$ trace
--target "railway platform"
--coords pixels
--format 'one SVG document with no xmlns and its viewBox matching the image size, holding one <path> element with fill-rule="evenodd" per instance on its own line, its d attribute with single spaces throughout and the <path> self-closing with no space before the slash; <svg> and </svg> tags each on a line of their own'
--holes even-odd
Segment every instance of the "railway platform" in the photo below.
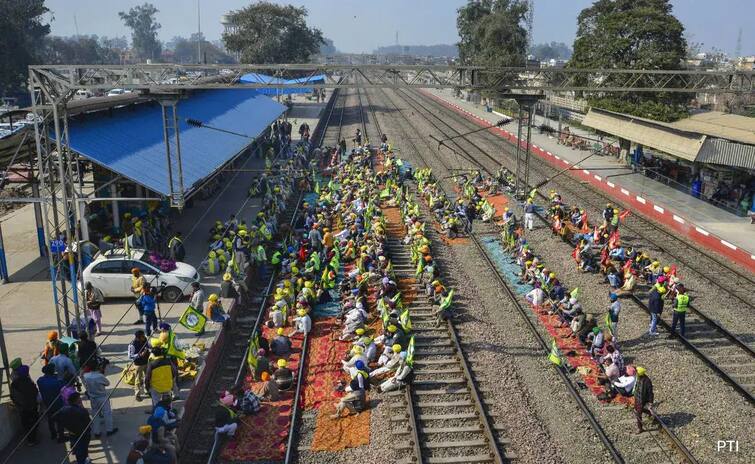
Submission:
<svg viewBox="0 0 755 464">
<path fill-rule="evenodd" d="M 655 220 L 671 227 L 686 225 L 690 238 L 732 259 L 735 252 L 740 262 L 751 260 L 755 269 L 755 225 L 750 224 L 750 218 L 742 218 L 659 182 L 634 172 L 622 162 L 611 156 L 593 156 L 580 164 L 577 173 L 585 174 L 584 179 L 604 190 L 608 187 L 608 191 L 618 199 L 636 207 L 641 211 L 644 206 L 649 206 L 649 211 Z M 533 129 L 531 137 L 533 147 L 553 156 L 553 162 L 560 162 L 566 167 L 563 161 L 573 164 L 588 156 L 590 152 L 559 145 L 556 138 Z M 452 91 L 430 89 L 425 92 L 439 97 L 458 111 L 478 120 L 494 123 L 501 119 L 499 115 L 486 111 L 483 106 L 454 97 Z M 543 120 L 538 115 L 535 119 L 536 126 Z M 510 125 L 506 130 L 516 132 Z"/>
<path fill-rule="evenodd" d="M 55 329 L 55 312 L 49 307 L 52 299 L 46 261 L 39 259 L 36 250 L 36 238 L 28 235 L 34 224 L 34 210 L 30 204 L 2 219 L 5 228 L 11 283 L 0 286 L 0 296 L 3 300 L 2 311 L 6 340 L 11 357 L 21 357 L 24 363 L 31 365 L 31 376 L 35 381 L 41 374 L 41 363 L 37 360 L 48 331 Z M 114 389 L 111 399 L 114 425 L 120 429 L 116 435 L 91 440 L 90 457 L 93 463 L 123 463 L 136 436 L 138 427 L 145 423 L 151 404 L 149 399 L 139 402 L 134 398 L 133 387 L 120 381 L 122 369 L 130 363 L 125 353 L 135 331 L 145 327 L 130 324 L 136 317 L 136 310 L 132 308 L 116 327 L 117 320 L 131 305 L 131 299 L 116 299 L 103 305 L 103 334 L 113 333 L 103 342 L 102 355 L 112 361 L 106 372 L 110 385 L 108 392 Z M 225 173 L 226 181 L 217 194 L 206 200 L 197 201 L 180 215 L 175 225 L 176 229 L 183 232 L 186 251 L 185 261 L 199 269 L 201 261 L 206 257 L 206 233 L 218 219 L 225 220 L 232 214 L 245 218 L 253 218 L 260 209 L 261 198 L 248 199 L 247 192 L 252 179 L 258 175 L 255 171 L 264 167 L 264 161 L 256 157 L 248 157 L 240 163 L 237 170 Z M 75 457 L 64 458 L 68 446 L 50 440 L 45 419 L 38 429 L 39 444 L 33 447 L 21 444 L 8 462 L 9 464 L 30 462 L 61 463 L 75 462 Z M 187 346 L 197 343 L 206 345 L 202 356 L 206 355 L 220 329 L 220 324 L 208 324 L 205 333 L 198 337 L 177 323 L 188 302 L 184 299 L 175 304 L 161 303 L 163 319 L 172 325 L 179 342 Z M 316 126 L 325 103 L 303 104 L 300 109 L 298 100 L 292 108 L 294 132 L 298 131 L 298 125 L 306 121 L 312 129 Z M 207 295 L 219 290 L 221 276 L 203 276 L 201 283 Z M 189 394 L 193 381 L 183 381 L 176 406 L 180 410 Z M 0 462 L 5 462 L 16 443 L 14 438 L 0 456 Z M 11 411 L 7 420 L 17 421 L 16 414 Z M 103 340 L 101 336 L 96 339 L 97 344 Z M 294 142 L 299 136 L 294 134 Z"/>
</svg>

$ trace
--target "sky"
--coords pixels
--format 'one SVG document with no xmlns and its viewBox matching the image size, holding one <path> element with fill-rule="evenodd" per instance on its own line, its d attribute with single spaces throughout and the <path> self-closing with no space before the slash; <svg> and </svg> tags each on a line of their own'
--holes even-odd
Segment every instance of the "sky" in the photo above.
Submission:
<svg viewBox="0 0 755 464">
<path fill-rule="evenodd" d="M 333 40 L 339 51 L 354 53 L 371 52 L 379 46 L 395 44 L 397 31 L 399 45 L 412 45 L 452 44 L 458 41 L 456 30 L 456 11 L 466 0 L 291 0 L 275 2 L 307 7 L 309 11 L 309 24 L 322 30 L 325 36 Z M 751 25 L 755 14 L 755 0 L 672 0 L 675 14 L 684 25 L 693 42 L 702 42 L 704 51 L 715 47 L 733 55 L 735 50 L 738 30 L 742 28 L 742 54 L 755 55 L 755 28 Z M 46 4 L 52 13 L 52 34 L 65 36 L 76 34 L 76 24 L 80 34 L 113 35 L 130 35 L 116 13 L 149 0 L 47 0 Z M 555 41 L 572 44 L 576 28 L 576 19 L 580 11 L 591 4 L 593 0 L 535 0 L 533 33 L 535 43 Z M 161 24 L 160 39 L 166 41 L 178 35 L 187 37 L 197 30 L 197 0 L 150 0 L 160 11 L 157 16 Z M 224 13 L 251 4 L 251 0 L 200 0 L 201 31 L 211 40 L 219 39 L 222 32 L 220 18 Z"/>
</svg>

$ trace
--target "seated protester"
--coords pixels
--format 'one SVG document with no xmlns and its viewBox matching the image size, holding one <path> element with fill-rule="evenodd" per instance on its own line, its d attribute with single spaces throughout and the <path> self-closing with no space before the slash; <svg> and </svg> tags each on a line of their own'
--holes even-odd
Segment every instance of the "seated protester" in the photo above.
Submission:
<svg viewBox="0 0 755 464">
<path fill-rule="evenodd" d="M 378 386 L 378 391 L 383 392 L 387 392 L 399 389 L 399 388 L 407 383 L 413 371 L 412 367 L 407 362 L 407 357 L 408 353 L 406 351 L 402 351 L 399 355 L 400 357 L 400 361 L 398 366 L 394 375 L 382 383 Z"/>
<path fill-rule="evenodd" d="M 269 401 L 274 402 L 279 400 L 280 394 L 278 386 L 276 382 L 270 375 L 267 371 L 263 371 L 261 375 L 260 379 L 262 383 L 258 387 L 257 391 L 255 393 L 258 397 L 265 401 Z"/>
<path fill-rule="evenodd" d="M 365 335 L 365 328 L 358 328 L 355 332 L 358 338 L 357 343 L 364 348 L 364 356 L 366 359 L 368 364 L 374 362 L 378 359 L 377 345 L 373 339 L 367 335 Z"/>
<path fill-rule="evenodd" d="M 612 384 L 614 391 L 619 394 L 626 397 L 632 397 L 634 388 L 636 381 L 636 373 L 633 367 L 628 367 L 625 375 L 619 376 Z"/>
<path fill-rule="evenodd" d="M 622 284 L 621 280 L 621 276 L 619 272 L 616 268 L 612 267 L 611 268 L 606 278 L 612 290 L 618 289 Z"/>
<path fill-rule="evenodd" d="M 545 300 L 546 295 L 544 291 L 542 290 L 540 282 L 534 282 L 534 288 L 529 292 L 525 295 L 525 299 L 531 304 L 538 307 L 542 306 Z"/>
<path fill-rule="evenodd" d="M 225 312 L 219 299 L 218 294 L 212 293 L 208 298 L 208 302 L 206 306 L 205 313 L 206 316 L 210 321 L 222 323 L 230 319 L 230 315 Z"/>
<path fill-rule="evenodd" d="M 570 324 L 575 317 L 582 312 L 582 308 L 580 304 L 577 299 L 572 297 L 568 301 L 566 305 L 562 306 L 558 314 L 562 322 L 566 324 Z"/>
<path fill-rule="evenodd" d="M 291 388 L 294 382 L 294 378 L 293 373 L 287 366 L 287 361 L 284 359 L 278 359 L 277 364 L 278 368 L 274 372 L 272 377 L 277 385 L 279 390 L 285 391 Z"/>
<path fill-rule="evenodd" d="M 257 364 L 255 368 L 254 379 L 258 381 L 262 379 L 264 373 L 271 373 L 270 363 L 266 355 L 266 349 L 260 348 L 257 352 Z"/>
<path fill-rule="evenodd" d="M 276 331 L 276 335 L 273 339 L 270 345 L 272 353 L 277 356 L 284 356 L 288 355 L 291 351 L 292 344 L 288 336 L 284 335 L 284 330 L 281 326 Z"/>
<path fill-rule="evenodd" d="M 215 432 L 218 435 L 224 435 L 228 437 L 233 437 L 238 427 L 238 415 L 229 407 L 221 403 L 221 407 L 217 408 L 215 412 L 215 422 L 214 420 Z"/>
<path fill-rule="evenodd" d="M 285 305 L 285 301 L 279 299 L 270 311 L 270 319 L 272 322 L 274 327 L 278 327 L 279 328 L 284 326 L 286 322 L 286 318 L 284 313 L 282 309 Z"/>
<path fill-rule="evenodd" d="M 237 396 L 236 403 L 238 409 L 243 415 L 248 416 L 256 414 L 261 408 L 261 398 L 255 394 L 255 392 L 251 390 L 243 390 L 240 387 L 236 393 Z"/>
<path fill-rule="evenodd" d="M 576 335 L 579 340 L 588 347 L 588 342 L 591 342 L 590 336 L 594 336 L 594 331 L 597 327 L 594 315 L 590 314 L 586 314 L 585 321 L 583 325 L 579 330 Z"/>
<path fill-rule="evenodd" d="M 612 344 L 608 344 L 606 347 L 606 354 L 600 359 L 605 360 L 610 359 L 614 365 L 618 370 L 620 374 L 623 374 L 625 369 L 625 365 L 623 356 L 619 350 Z"/>
<path fill-rule="evenodd" d="M 574 317 L 569 325 L 571 330 L 571 336 L 576 336 L 581 330 L 584 325 L 585 325 L 587 316 L 580 310 Z"/>
<path fill-rule="evenodd" d="M 359 389 L 360 390 L 370 390 L 369 375 L 365 363 L 361 361 L 357 361 L 354 366 L 350 371 L 351 380 L 348 386 L 345 387 L 345 391 L 347 392 Z"/>
<path fill-rule="evenodd" d="M 554 279 L 551 283 L 552 287 L 549 293 L 550 298 L 554 301 L 560 301 L 564 299 L 565 295 L 565 290 L 563 286 L 558 279 Z"/>
<path fill-rule="evenodd" d="M 402 349 L 401 345 L 397 344 L 391 345 L 391 355 L 383 354 L 378 361 L 379 368 L 376 369 L 371 372 L 371 377 L 378 377 L 396 370 L 401 360 L 400 353 Z"/>
<path fill-rule="evenodd" d="M 220 288 L 220 297 L 222 298 L 237 299 L 239 296 L 238 292 L 235 288 L 231 273 L 225 273 L 223 277 L 223 281 Z"/>
<path fill-rule="evenodd" d="M 336 418 L 340 418 L 344 409 L 348 409 L 349 415 L 353 415 L 357 414 L 363 410 L 365 406 L 365 390 L 361 389 L 357 389 L 349 392 L 344 396 L 340 400 L 336 405 L 336 412 L 329 417 L 336 419 Z"/>
<path fill-rule="evenodd" d="M 629 271 L 631 272 L 625 273 L 625 278 L 623 283 L 619 289 L 617 293 L 620 295 L 632 294 L 637 282 L 636 273 L 633 271 Z"/>
<path fill-rule="evenodd" d="M 297 317 L 294 318 L 295 326 L 295 331 L 291 335 L 298 333 L 305 335 L 310 332 L 312 327 L 312 323 L 311 319 L 306 310 L 302 308 L 302 309 L 297 310 Z"/>
<path fill-rule="evenodd" d="M 353 346 L 348 355 L 351 357 L 347 360 L 342 361 L 342 366 L 343 370 L 347 373 L 352 373 L 355 366 L 360 362 L 364 364 L 368 361 L 364 355 L 364 347 L 357 345 Z"/>
<path fill-rule="evenodd" d="M 134 441 L 127 457 L 127 464 L 177 464 L 177 458 L 171 455 L 166 448 L 157 444 L 150 443 L 150 436 L 152 431 L 152 427 L 148 425 L 139 426 L 139 433 L 136 440 Z"/>
<path fill-rule="evenodd" d="M 587 348 L 591 355 L 595 358 L 598 350 L 602 349 L 604 341 L 604 337 L 603 333 L 600 328 L 596 326 L 592 330 L 591 334 L 587 334 Z"/>
</svg>

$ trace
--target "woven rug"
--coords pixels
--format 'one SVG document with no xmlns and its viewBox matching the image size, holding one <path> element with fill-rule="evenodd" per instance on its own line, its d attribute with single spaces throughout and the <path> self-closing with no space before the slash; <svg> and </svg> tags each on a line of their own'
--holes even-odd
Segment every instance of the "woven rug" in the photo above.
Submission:
<svg viewBox="0 0 755 464">
<path fill-rule="evenodd" d="M 328 403 L 319 409 L 316 420 L 316 426 L 311 447 L 312 451 L 338 451 L 343 449 L 369 445 L 370 435 L 370 410 L 368 409 L 356 415 L 345 416 L 346 412 L 343 412 L 341 418 L 335 419 L 329 416 L 335 412 L 335 403 Z"/>
<path fill-rule="evenodd" d="M 226 443 L 220 455 L 222 460 L 235 461 L 275 461 L 284 459 L 290 421 L 291 405 L 291 393 L 286 393 L 283 400 L 273 403 L 263 403 L 262 408 L 256 415 L 242 418 L 234 438 Z"/>
<path fill-rule="evenodd" d="M 341 363 L 350 347 L 350 343 L 345 341 L 339 341 L 340 332 L 334 330 L 335 317 L 315 319 L 310 336 L 305 385 L 303 396 L 303 409 L 307 410 L 320 407 L 322 404 L 335 402 L 343 395 L 334 391 L 337 382 L 345 377 L 343 372 Z"/>
</svg>

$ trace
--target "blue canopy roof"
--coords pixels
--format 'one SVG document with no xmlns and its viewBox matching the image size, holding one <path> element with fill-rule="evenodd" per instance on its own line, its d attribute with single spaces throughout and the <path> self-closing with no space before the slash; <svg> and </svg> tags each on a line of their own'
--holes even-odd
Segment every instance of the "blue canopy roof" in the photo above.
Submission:
<svg viewBox="0 0 755 464">
<path fill-rule="evenodd" d="M 256 137 L 285 111 L 286 107 L 251 89 L 221 89 L 197 92 L 178 103 L 179 127 L 184 186 L 186 193 L 252 143 L 250 139 L 209 129 L 190 126 L 185 122 L 186 118 L 198 119 L 208 125 Z M 101 112 L 81 118 L 74 118 L 69 123 L 70 147 L 82 156 L 158 193 L 168 196 L 170 192 L 168 177 L 161 108 L 158 104 L 115 109 L 111 116 Z"/>
<path fill-rule="evenodd" d="M 256 83 L 274 85 L 309 84 L 320 84 L 325 82 L 325 75 L 320 75 L 291 79 L 284 79 L 258 73 L 249 73 L 244 75 L 240 79 L 240 83 Z M 313 88 L 258 88 L 257 91 L 266 95 L 293 94 L 312 93 Z"/>
</svg>

